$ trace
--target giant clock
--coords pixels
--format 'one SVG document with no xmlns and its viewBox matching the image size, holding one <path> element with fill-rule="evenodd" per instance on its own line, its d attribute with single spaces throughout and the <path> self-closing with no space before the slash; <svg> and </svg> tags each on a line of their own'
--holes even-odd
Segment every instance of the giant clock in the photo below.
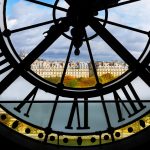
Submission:
<svg viewBox="0 0 150 150">
<path fill-rule="evenodd" d="M 24 0 L 20 1 L 0 0 L 0 15 L 1 19 L 0 28 L 0 86 L 1 126 L 2 134 L 6 136 L 15 132 L 13 140 L 17 142 L 17 138 L 23 144 L 31 148 L 41 148 L 46 149 L 50 147 L 57 148 L 98 148 L 102 146 L 105 148 L 120 144 L 125 141 L 124 145 L 131 146 L 125 143 L 131 140 L 137 142 L 136 136 L 143 136 L 150 124 L 149 115 L 150 67 L 149 69 L 150 53 L 149 48 L 150 38 L 149 28 L 150 20 L 148 17 L 149 11 L 148 0 L 65 0 Z M 92 86 L 76 87 L 67 86 L 64 82 L 71 60 L 81 60 L 88 56 L 89 66 L 94 81 Z M 32 69 L 32 65 L 37 61 L 43 62 L 42 58 L 48 53 L 47 61 L 52 61 L 53 56 L 58 61 L 61 56 L 61 50 L 65 48 L 63 64 L 60 80 L 56 83 L 47 80 Z M 103 59 L 104 54 L 108 63 L 113 57 L 122 61 L 122 64 L 128 66 L 126 71 L 109 82 L 103 83 L 98 73 L 97 62 Z M 19 44 L 28 49 L 28 54 L 22 58 L 19 54 Z M 19 16 L 19 20 L 15 19 L 10 20 L 11 13 L 18 12 Z M 36 41 L 32 36 L 35 32 L 38 39 L 33 46 L 29 47 L 31 40 Z M 40 9 L 38 14 L 30 12 L 31 8 Z M 43 8 L 48 16 L 44 16 L 45 20 L 41 17 Z M 32 18 L 22 23 L 26 16 Z M 34 18 L 40 18 L 33 25 Z M 48 67 L 51 73 L 53 66 Z M 80 68 L 74 68 L 76 73 Z M 22 11 L 20 11 L 19 6 L 22 6 Z M 105 66 L 108 72 L 110 68 Z M 112 62 L 110 66 L 114 64 L 115 60 Z M 85 67 L 82 73 L 88 68 Z M 11 24 L 15 24 L 12 29 Z M 59 49 L 58 53 L 55 47 Z"/>
</svg>

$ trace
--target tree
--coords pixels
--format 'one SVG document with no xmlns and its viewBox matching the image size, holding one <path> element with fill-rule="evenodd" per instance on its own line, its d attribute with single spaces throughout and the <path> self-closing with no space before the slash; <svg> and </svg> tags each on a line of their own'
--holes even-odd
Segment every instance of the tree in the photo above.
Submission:
<svg viewBox="0 0 150 150">
<path fill-rule="evenodd" d="M 78 85 L 78 83 L 77 79 L 73 79 L 71 80 L 66 84 L 65 85 L 69 87 L 74 88 Z"/>
<path fill-rule="evenodd" d="M 107 73 L 105 74 L 104 74 L 100 77 L 102 82 L 102 84 L 107 83 L 115 79 L 115 78 L 111 73 Z"/>
</svg>

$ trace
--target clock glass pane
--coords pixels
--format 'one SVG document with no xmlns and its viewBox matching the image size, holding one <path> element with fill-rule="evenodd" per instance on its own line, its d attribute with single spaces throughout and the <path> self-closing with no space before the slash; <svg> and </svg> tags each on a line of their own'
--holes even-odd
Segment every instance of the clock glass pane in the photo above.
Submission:
<svg viewBox="0 0 150 150">
<path fill-rule="evenodd" d="M 38 1 L 30 0 L 0 0 L 0 28 L 1 32 L 0 39 L 1 43 L 0 47 L 0 104 L 1 122 L 17 131 L 29 135 L 31 128 L 25 127 L 28 125 L 33 128 L 33 133 L 38 135 L 38 138 L 47 142 L 55 142 L 52 144 L 59 144 L 54 140 L 61 138 L 60 145 L 67 144 L 68 135 L 77 140 L 77 145 L 87 145 L 82 140 L 86 137 L 79 136 L 89 136 L 90 143 L 99 144 L 98 139 L 102 138 L 107 143 L 117 140 L 120 134 L 124 137 L 136 133 L 149 126 L 149 113 L 150 105 L 149 101 L 150 97 L 149 90 L 150 83 L 149 50 L 149 28 L 150 22 L 149 11 L 150 7 L 148 0 L 138 1 L 115 0 L 110 2 L 96 1 L 89 1 L 85 7 L 85 1 L 74 3 L 74 0 L 42 0 Z M 19 127 L 18 119 L 21 122 Z M 129 123 L 132 126 L 128 127 Z"/>
</svg>

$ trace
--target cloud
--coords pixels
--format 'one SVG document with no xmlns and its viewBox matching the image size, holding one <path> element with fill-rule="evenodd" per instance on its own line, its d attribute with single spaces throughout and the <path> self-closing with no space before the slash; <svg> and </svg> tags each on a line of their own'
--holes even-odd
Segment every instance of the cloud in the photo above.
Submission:
<svg viewBox="0 0 150 150">
<path fill-rule="evenodd" d="M 8 21 L 8 25 L 10 29 L 14 29 L 46 21 L 52 19 L 52 9 L 51 9 L 31 3 L 26 2 L 21 0 L 13 5 L 12 6 L 11 16 L 9 13 Z M 149 14 L 148 12 L 150 8 L 147 4 L 148 0 L 143 1 L 135 3 L 113 9 L 109 9 L 109 20 L 130 26 L 136 27 L 140 29 L 148 30 L 150 20 L 148 16 Z M 135 33 L 125 29 L 123 29 L 113 26 L 107 24 L 106 28 L 133 54 L 137 59 L 142 52 L 147 41 L 147 37 L 144 35 Z M 12 38 L 13 44 L 17 51 L 24 50 L 31 51 L 38 43 L 44 39 L 43 33 L 48 30 L 50 26 L 48 25 L 42 27 L 13 34 Z M 99 38 L 92 40 L 93 46 L 93 52 L 96 58 L 100 60 L 112 59 L 120 59 L 107 44 Z M 56 55 L 60 53 L 60 55 L 67 54 L 65 48 L 69 48 L 70 41 L 62 36 L 58 42 L 54 43 L 52 47 L 45 52 Z M 88 57 L 88 52 L 84 52 L 88 49 L 84 46 L 82 48 L 86 50 L 80 50 L 84 53 L 83 57 Z M 60 2 L 58 6 L 67 7 L 69 6 L 63 1 Z M 57 11 L 57 17 L 65 15 L 61 11 Z M 93 34 L 93 31 L 88 29 L 88 34 Z M 107 59 L 107 55 L 109 58 Z"/>
<path fill-rule="evenodd" d="M 8 28 L 11 29 L 17 24 L 17 19 L 10 19 L 8 22 Z"/>
</svg>

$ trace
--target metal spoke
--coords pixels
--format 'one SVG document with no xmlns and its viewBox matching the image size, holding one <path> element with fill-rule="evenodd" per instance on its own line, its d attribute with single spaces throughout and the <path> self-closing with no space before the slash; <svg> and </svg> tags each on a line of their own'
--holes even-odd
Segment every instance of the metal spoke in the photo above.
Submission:
<svg viewBox="0 0 150 150">
<path fill-rule="evenodd" d="M 137 60 L 134 58 L 135 57 L 130 54 L 132 53 L 129 53 L 127 49 L 113 36 L 107 29 L 103 27 L 101 23 L 95 19 L 91 19 L 90 24 L 90 25 L 95 32 L 111 47 L 126 63 L 131 67 L 131 66 L 135 67 L 137 64 Z"/>
<path fill-rule="evenodd" d="M 47 129 L 46 127 L 47 131 L 46 129 L 47 132 L 45 136 L 44 142 L 45 142 L 46 144 L 49 133 L 49 131 L 51 128 L 53 121 L 57 106 L 59 98 L 60 97 L 59 94 L 55 97 L 57 98 L 55 99 L 53 108 L 50 118 L 48 125 Z M 58 85 L 59 91 L 60 93 L 63 87 L 63 83 L 67 69 L 71 54 L 73 47 L 73 42 L 71 42 L 68 54 L 66 60 L 64 69 L 61 79 L 60 83 Z"/>
<path fill-rule="evenodd" d="M 44 143 L 47 143 L 48 136 L 51 130 L 51 128 L 54 117 L 56 111 L 57 105 L 59 101 L 58 101 L 60 96 L 58 95 L 57 95 L 54 102 L 53 101 L 54 104 L 51 115 L 50 114 L 50 118 L 49 121 L 48 126 L 45 130 L 45 134 L 46 134 L 44 138 Z"/>
<path fill-rule="evenodd" d="M 54 20 L 49 20 L 51 21 L 48 21 L 36 24 L 24 27 L 16 29 L 9 31 L 12 33 L 10 34 L 22 31 L 27 30 L 38 27 L 43 26 L 49 24 L 54 23 Z M 59 18 L 59 19 L 56 20 L 58 21 L 62 19 L 63 18 Z"/>
<path fill-rule="evenodd" d="M 109 24 L 123 28 L 133 31 L 137 32 L 148 35 L 150 33 L 146 31 L 145 31 L 135 28 L 124 25 L 114 22 L 106 20 L 100 18 L 96 18 L 101 22 L 105 22 Z"/>
<path fill-rule="evenodd" d="M 67 12 L 67 9 L 57 6 L 55 6 L 51 4 L 45 3 L 40 1 L 34 0 L 24 0 L 26 1 L 37 4 L 48 7 L 56 9 Z"/>
<path fill-rule="evenodd" d="M 86 29 L 85 31 L 85 37 L 88 50 L 90 57 L 92 65 L 93 70 L 97 84 L 101 85 L 102 87 L 102 85 L 99 81 L 98 75 L 97 72 L 95 65 L 95 64 L 92 52 L 88 39 Z"/>
<path fill-rule="evenodd" d="M 143 65 L 138 62 L 139 61 L 135 59 L 135 58 L 121 43 L 106 29 L 97 19 L 93 18 L 92 18 L 89 23 L 90 23 L 91 28 L 108 44 L 125 62 L 129 65 L 129 69 L 133 70 L 131 71 L 135 70 L 139 72 L 139 75 L 143 80 L 144 81 L 150 86 L 150 75 L 148 71 L 143 67 Z"/>
<path fill-rule="evenodd" d="M 115 8 L 119 6 L 123 6 L 124 5 L 133 3 L 138 1 L 142 1 L 140 0 L 128 0 L 128 1 L 117 3 L 119 4 L 108 6 L 107 8 L 103 8 L 98 11 L 100 11 L 106 9 Z"/>
<path fill-rule="evenodd" d="M 112 141 L 115 141 L 113 134 L 112 126 L 110 120 L 108 112 L 106 105 L 105 101 L 106 102 L 104 99 L 104 96 L 100 96 L 102 105 L 103 107 L 106 120 L 108 127 L 108 129 L 112 139 Z"/>
<path fill-rule="evenodd" d="M 142 62 L 143 65 L 146 66 L 148 66 L 146 65 L 150 63 L 150 51 L 149 51 L 146 57 L 145 59 L 144 57 L 144 60 Z M 145 47 L 144 52 L 146 52 L 146 51 L 149 47 L 150 43 L 150 36 L 149 39 Z M 146 53 L 144 53 L 140 56 L 139 60 L 141 60 L 142 58 L 145 54 Z"/>
<path fill-rule="evenodd" d="M 70 58 L 73 47 L 73 42 L 72 40 L 70 47 L 66 60 L 64 70 L 62 75 L 60 84 L 64 84 L 63 83 L 66 73 L 67 69 Z"/>
</svg>

